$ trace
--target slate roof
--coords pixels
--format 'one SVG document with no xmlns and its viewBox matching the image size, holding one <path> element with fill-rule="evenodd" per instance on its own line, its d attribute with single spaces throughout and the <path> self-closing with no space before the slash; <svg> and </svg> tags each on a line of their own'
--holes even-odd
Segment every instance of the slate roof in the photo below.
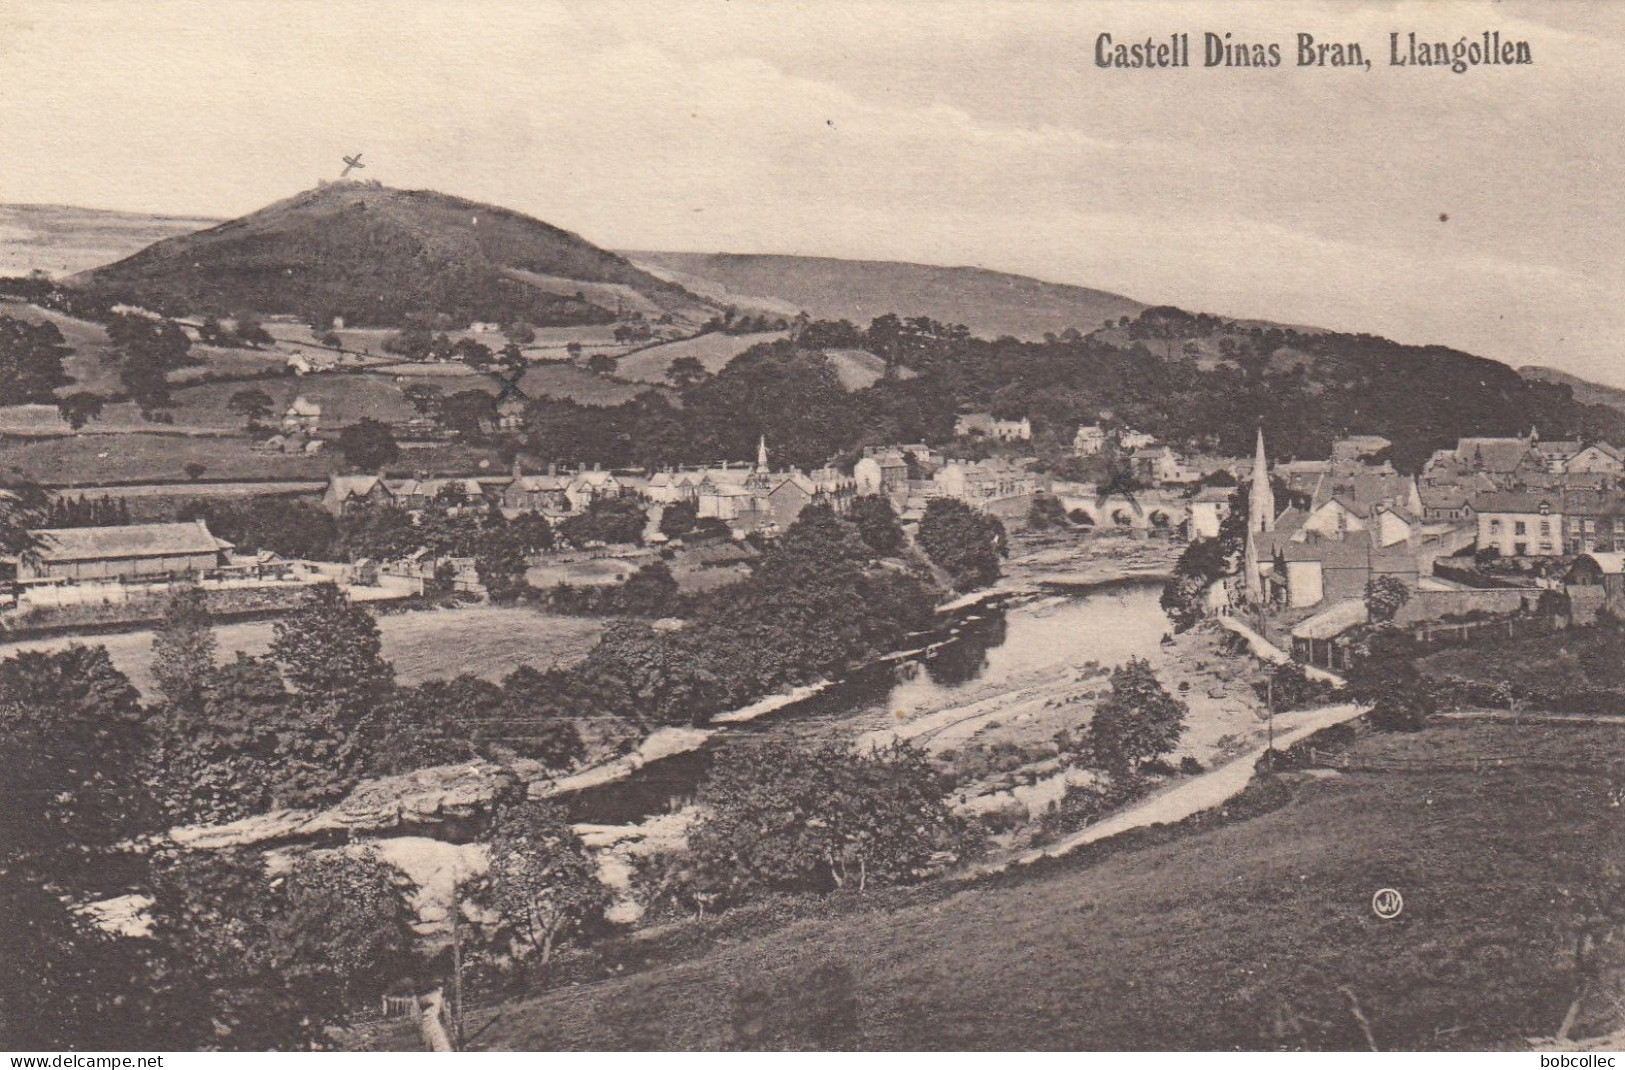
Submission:
<svg viewBox="0 0 1625 1070">
<path fill-rule="evenodd" d="M 1303 621 L 1290 630 L 1294 639 L 1325 640 L 1334 638 L 1353 627 L 1367 622 L 1369 618 L 1368 608 L 1362 599 L 1350 599 L 1335 604 L 1322 612 Z"/>
</svg>

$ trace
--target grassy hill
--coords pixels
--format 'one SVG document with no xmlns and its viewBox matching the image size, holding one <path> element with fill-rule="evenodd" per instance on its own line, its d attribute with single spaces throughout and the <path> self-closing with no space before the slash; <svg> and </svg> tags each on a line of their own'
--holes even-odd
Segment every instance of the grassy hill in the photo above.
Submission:
<svg viewBox="0 0 1625 1070">
<path fill-rule="evenodd" d="M 1570 387 L 1575 399 L 1584 404 L 1609 406 L 1625 412 L 1625 389 L 1603 385 L 1554 369 L 1541 366 L 1527 365 L 1518 369 L 1520 375 L 1525 378 Z"/>
<path fill-rule="evenodd" d="M 305 316 L 326 312 L 341 314 L 352 324 L 394 324 L 415 313 L 445 313 L 455 321 L 527 319 L 538 325 L 603 322 L 615 318 L 619 304 L 634 296 L 652 309 L 701 317 L 711 312 L 700 299 L 569 232 L 516 212 L 431 191 L 398 190 L 369 183 L 335 182 L 304 191 L 251 214 L 196 233 L 168 238 L 120 261 L 72 277 L 74 285 L 169 312 L 229 314 L 238 309 Z"/>
<path fill-rule="evenodd" d="M 975 334 L 990 338 L 1006 334 L 1030 340 L 1073 327 L 1086 333 L 1100 327 L 1105 320 L 1136 315 L 1147 306 L 1119 295 L 971 267 L 941 267 L 906 263 L 773 255 L 637 252 L 627 254 L 634 263 L 667 277 L 680 278 L 717 301 L 767 309 L 782 314 L 804 310 L 816 319 L 847 319 L 860 326 L 888 312 L 966 325 Z"/>
<path fill-rule="evenodd" d="M 1350 756 L 1375 766 L 1406 758 L 1467 765 L 1460 771 L 1288 774 L 1256 785 L 1225 814 L 1200 815 L 1185 829 L 1156 829 L 1042 871 L 992 878 L 967 886 L 783 901 L 654 934 L 603 958 L 611 978 L 480 1012 L 472 1026 L 479 1047 L 504 1050 L 818 1048 L 909 1050 L 1365 1049 L 1346 991 L 1353 994 L 1383 1050 L 1513 1048 L 1556 1029 L 1574 987 L 1562 913 L 1616 843 L 1605 777 L 1583 772 L 1621 742 L 1616 727 L 1564 730 L 1458 723 L 1411 735 L 1371 735 L 1352 746 Z M 1517 768 L 1473 774 L 1470 758 L 1484 753 L 1515 754 L 1580 770 L 1572 775 Z M 1374 917 L 1370 897 L 1385 885 L 1402 890 L 1405 912 L 1392 922 Z M 369 1042 L 410 1045 L 416 1034 L 399 1028 Z M 1576 1036 L 1606 1026 L 1587 1010 Z"/>
<path fill-rule="evenodd" d="M 642 349 L 623 357 L 617 362 L 616 373 L 621 378 L 652 383 L 665 383 L 667 372 L 673 362 L 685 356 L 697 358 L 709 373 L 715 374 L 741 353 L 753 345 L 785 337 L 785 331 L 736 335 L 723 334 L 714 332 Z"/>
<path fill-rule="evenodd" d="M 155 242 L 210 227 L 219 222 L 215 219 L 166 216 L 52 205 L 4 204 L 0 206 L 0 276 L 25 275 L 38 269 L 56 277 L 74 274 L 130 255 Z"/>
</svg>

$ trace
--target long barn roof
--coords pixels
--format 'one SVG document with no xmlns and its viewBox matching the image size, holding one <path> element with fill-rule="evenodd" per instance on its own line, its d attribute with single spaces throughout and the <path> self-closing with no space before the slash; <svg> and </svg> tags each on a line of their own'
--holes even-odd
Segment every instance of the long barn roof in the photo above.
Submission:
<svg viewBox="0 0 1625 1070">
<path fill-rule="evenodd" d="M 184 523 L 165 523 L 38 530 L 33 533 L 39 543 L 33 553 L 39 560 L 56 562 L 211 554 L 231 548 L 232 544 L 213 536 L 203 520 Z"/>
</svg>

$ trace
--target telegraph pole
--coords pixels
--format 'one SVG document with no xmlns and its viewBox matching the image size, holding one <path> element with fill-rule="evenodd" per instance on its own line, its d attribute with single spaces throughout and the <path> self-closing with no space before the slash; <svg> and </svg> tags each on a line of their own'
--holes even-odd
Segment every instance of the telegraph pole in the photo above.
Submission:
<svg viewBox="0 0 1625 1070">
<path fill-rule="evenodd" d="M 1273 676 L 1269 676 L 1266 681 L 1267 721 L 1267 766 L 1272 773 L 1275 761 L 1273 720 L 1274 716 L 1273 689 Z"/>
</svg>

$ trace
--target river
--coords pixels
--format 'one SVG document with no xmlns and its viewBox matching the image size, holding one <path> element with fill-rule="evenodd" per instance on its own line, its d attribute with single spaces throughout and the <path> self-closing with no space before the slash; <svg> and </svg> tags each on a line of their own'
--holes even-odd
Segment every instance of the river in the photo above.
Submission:
<svg viewBox="0 0 1625 1070">
<path fill-rule="evenodd" d="M 864 669 L 813 696 L 781 707 L 755 720 L 724 728 L 698 749 L 649 762 L 625 778 L 561 797 L 575 823 L 620 825 L 638 822 L 690 800 L 720 749 L 753 743 L 768 734 L 859 736 L 862 732 L 886 725 L 899 712 L 940 710 L 984 699 L 1004 688 L 1015 688 L 1047 671 L 1071 670 L 1093 661 L 1108 668 L 1153 650 L 1172 627 L 1158 604 L 1161 583 L 1141 579 L 1018 597 L 1000 604 L 984 604 L 955 617 L 934 640 L 931 653 Z"/>
</svg>

